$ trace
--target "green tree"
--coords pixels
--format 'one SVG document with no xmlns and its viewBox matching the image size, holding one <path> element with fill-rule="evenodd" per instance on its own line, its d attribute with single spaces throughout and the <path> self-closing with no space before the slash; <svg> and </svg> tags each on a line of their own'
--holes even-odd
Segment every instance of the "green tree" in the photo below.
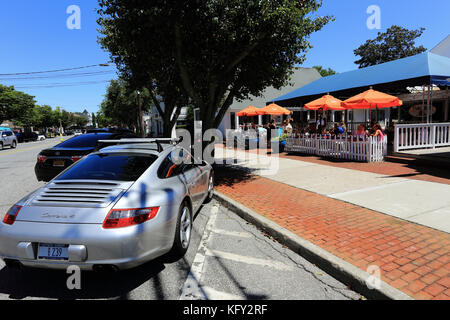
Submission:
<svg viewBox="0 0 450 320">
<path fill-rule="evenodd" d="M 6 120 L 12 120 L 25 123 L 34 121 L 34 117 L 33 110 L 35 103 L 34 97 L 25 93 L 15 90 L 13 86 L 8 87 L 6 86 L 0 85 L 0 123 Z"/>
<path fill-rule="evenodd" d="M 137 91 L 132 89 L 125 80 L 121 79 L 116 80 L 112 80 L 109 85 L 104 99 L 100 106 L 100 110 L 105 117 L 110 120 L 109 124 L 133 129 L 138 127 L 138 96 Z M 148 89 L 141 89 L 140 94 L 141 102 L 143 111 L 148 111 L 152 103 Z"/>
<path fill-rule="evenodd" d="M 93 111 L 91 114 L 92 121 L 92 125 L 95 129 L 97 127 L 96 124 L 97 123 L 95 114 Z"/>
<path fill-rule="evenodd" d="M 367 40 L 366 43 L 354 50 L 355 55 L 361 57 L 360 59 L 354 62 L 361 68 L 375 65 L 415 55 L 426 51 L 427 49 L 422 46 L 415 46 L 415 40 L 420 37 L 425 29 L 421 28 L 416 30 L 409 30 L 393 24 L 385 33 L 379 32 L 377 37 L 375 39 Z"/>
<path fill-rule="evenodd" d="M 86 127 L 86 126 L 89 121 L 86 117 L 79 115 L 73 115 L 74 117 L 74 121 L 75 125 L 79 128 L 83 128 Z"/>
<path fill-rule="evenodd" d="M 65 129 L 75 124 L 75 116 L 74 114 L 63 109 L 61 112 L 61 115 L 60 122 L 63 128 Z"/>
<path fill-rule="evenodd" d="M 245 99 L 251 95 L 260 96 L 266 87 L 272 86 L 280 88 L 287 84 L 294 66 L 303 62 L 310 45 L 307 39 L 310 34 L 321 29 L 331 18 L 327 16 L 318 18 L 312 15 L 321 5 L 321 0 L 286 0 L 282 1 L 264 0 L 206 0 L 202 1 L 180 0 L 133 1 L 123 0 L 99 0 L 99 24 L 104 37 L 100 39 L 101 45 L 111 53 L 111 57 L 125 78 L 131 79 L 135 87 L 146 86 L 154 89 L 168 107 L 168 100 L 175 97 L 174 91 L 184 95 L 190 103 L 199 108 L 204 130 L 217 127 L 234 99 L 240 100 Z M 172 88 L 163 80 L 164 76 L 171 79 Z M 174 105 L 186 105 L 186 99 L 182 99 Z M 174 111 L 167 108 L 166 114 Z"/>
<path fill-rule="evenodd" d="M 317 70 L 322 77 L 325 77 L 336 74 L 337 72 L 330 68 L 326 69 L 321 66 L 313 66 L 313 68 Z"/>
<path fill-rule="evenodd" d="M 99 128 L 104 127 L 108 127 L 108 126 L 113 124 L 113 120 L 112 119 L 105 116 L 103 112 L 101 110 L 97 112 L 96 116 L 96 120 Z"/>
</svg>

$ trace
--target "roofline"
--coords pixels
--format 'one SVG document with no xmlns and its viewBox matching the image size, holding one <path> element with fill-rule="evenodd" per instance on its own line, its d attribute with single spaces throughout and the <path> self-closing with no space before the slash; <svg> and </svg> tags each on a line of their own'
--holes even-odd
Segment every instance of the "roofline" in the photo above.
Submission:
<svg viewBox="0 0 450 320">
<path fill-rule="evenodd" d="M 443 56 L 430 52 L 424 52 L 419 54 L 412 56 L 390 61 L 376 65 L 370 66 L 364 68 L 352 70 L 322 78 L 315 81 L 302 87 L 296 89 L 292 91 L 273 100 L 268 101 L 267 104 L 274 102 L 277 103 L 286 103 L 292 100 L 295 100 L 323 95 L 329 92 L 330 94 L 333 93 L 357 90 L 364 88 L 393 84 L 410 81 L 416 81 L 419 79 L 424 80 L 428 79 L 428 84 L 431 83 L 431 77 L 448 77 L 447 75 L 437 74 L 432 74 L 431 69 L 429 56 L 435 56 L 441 58 L 445 58 L 450 60 L 450 58 Z M 293 97 L 291 98 L 279 99 L 290 94 L 296 91 L 311 85 L 318 81 L 324 81 L 324 79 L 330 80 L 329 79 L 341 77 L 344 74 L 355 73 L 361 70 L 369 70 L 379 68 L 388 64 L 396 63 L 401 60 L 409 59 L 420 56 L 427 56 L 427 74 L 422 76 L 411 78 L 407 78 L 399 79 L 394 81 L 380 82 L 374 82 L 366 85 L 353 87 L 349 87 L 341 89 L 335 90 L 326 90 L 312 94 Z M 427 84 L 426 82 L 420 85 Z"/>
</svg>

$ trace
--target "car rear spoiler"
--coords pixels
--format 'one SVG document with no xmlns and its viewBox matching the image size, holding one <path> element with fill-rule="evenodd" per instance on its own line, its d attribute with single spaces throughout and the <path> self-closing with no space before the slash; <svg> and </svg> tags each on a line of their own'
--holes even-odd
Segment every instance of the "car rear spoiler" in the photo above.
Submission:
<svg viewBox="0 0 450 320">
<path fill-rule="evenodd" d="M 158 152 L 162 152 L 163 150 L 162 144 L 171 144 L 176 145 L 182 141 L 182 137 L 178 138 L 125 138 L 117 140 L 98 140 L 96 147 L 96 151 L 106 147 L 114 145 L 127 144 L 145 144 L 156 143 Z"/>
</svg>

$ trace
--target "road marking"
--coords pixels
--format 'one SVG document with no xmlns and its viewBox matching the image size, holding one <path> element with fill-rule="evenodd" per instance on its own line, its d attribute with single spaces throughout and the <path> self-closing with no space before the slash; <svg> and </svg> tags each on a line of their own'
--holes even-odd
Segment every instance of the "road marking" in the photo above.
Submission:
<svg viewBox="0 0 450 320">
<path fill-rule="evenodd" d="M 219 208 L 216 204 L 211 210 L 211 214 L 206 226 L 198 248 L 197 253 L 194 259 L 188 276 L 185 282 L 179 300 L 202 300 L 209 299 L 208 294 L 204 290 L 200 284 L 202 276 L 205 260 L 206 245 L 210 238 L 216 219 Z"/>
<path fill-rule="evenodd" d="M 250 233 L 246 232 L 242 232 L 230 231 L 222 229 L 215 228 L 211 231 L 217 234 L 221 234 L 223 235 L 239 237 L 246 238 L 252 238 L 252 236 Z"/>
<path fill-rule="evenodd" d="M 19 152 L 33 150 L 33 149 L 37 149 L 48 146 L 55 144 L 53 143 L 49 143 L 45 144 L 40 144 L 36 146 L 27 148 L 19 148 L 6 152 L 1 152 L 0 150 L 0 156 L 5 155 L 11 154 Z"/>
<path fill-rule="evenodd" d="M 204 286 L 203 289 L 204 291 L 207 295 L 210 300 L 246 300 L 246 297 L 241 296 L 232 294 L 229 293 L 216 290 L 215 289 L 210 287 Z"/>
<path fill-rule="evenodd" d="M 279 270 L 288 271 L 292 271 L 293 267 L 277 261 L 268 260 L 239 255 L 227 252 L 217 250 L 213 250 L 207 249 L 206 254 L 208 256 L 235 261 L 248 264 L 258 265 L 266 267 L 270 267 Z"/>
</svg>

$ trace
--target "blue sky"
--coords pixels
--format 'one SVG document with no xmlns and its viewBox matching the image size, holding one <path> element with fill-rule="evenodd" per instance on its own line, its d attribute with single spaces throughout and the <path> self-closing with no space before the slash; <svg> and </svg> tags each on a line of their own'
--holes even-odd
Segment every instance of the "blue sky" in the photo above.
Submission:
<svg viewBox="0 0 450 320">
<path fill-rule="evenodd" d="M 98 64 L 109 61 L 109 55 L 101 49 L 97 42 L 98 31 L 96 8 L 97 0 L 38 0 L 0 0 L 0 30 L 2 42 L 0 53 L 0 74 L 51 70 Z M 447 36 L 450 30 L 450 1 L 446 0 L 423 1 L 412 0 L 324 0 L 318 15 L 332 15 L 337 19 L 309 38 L 314 48 L 308 52 L 304 67 L 320 65 L 342 72 L 357 68 L 353 51 L 368 39 L 376 37 L 377 33 L 395 24 L 411 29 L 426 28 L 425 32 L 417 42 L 430 49 Z M 47 104 L 53 107 L 60 106 L 66 110 L 76 112 L 86 109 L 90 112 L 96 112 L 104 96 L 108 80 L 116 78 L 114 66 L 90 68 L 70 72 L 72 73 L 101 72 L 92 76 L 69 79 L 59 78 L 12 80 L 7 81 L 0 75 L 0 83 L 6 85 L 15 85 L 18 89 L 34 96 L 38 104 Z M 81 9 L 81 30 L 69 30 L 66 26 L 66 21 L 69 17 L 65 10 L 71 5 L 78 5 Z M 365 12 L 370 5 L 378 5 L 381 11 L 381 30 L 368 30 L 366 23 L 370 15 Z M 69 87 L 29 88 L 33 85 L 74 83 L 89 82 L 91 84 Z M 39 76 L 34 74 L 28 78 Z"/>
</svg>

